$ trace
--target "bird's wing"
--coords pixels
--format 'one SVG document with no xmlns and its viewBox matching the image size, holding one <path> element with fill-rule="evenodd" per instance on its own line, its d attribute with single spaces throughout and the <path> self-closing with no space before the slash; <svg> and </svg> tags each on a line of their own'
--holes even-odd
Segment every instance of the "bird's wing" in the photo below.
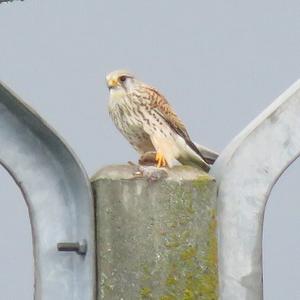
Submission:
<svg viewBox="0 0 300 300">
<path fill-rule="evenodd" d="M 196 146 L 191 140 L 187 131 L 184 124 L 176 114 L 166 99 L 155 89 L 151 87 L 146 87 L 149 91 L 150 99 L 150 105 L 151 109 L 156 111 L 167 123 L 170 127 L 174 131 L 183 138 L 190 148 L 195 152 L 205 161 L 205 158 Z"/>
<path fill-rule="evenodd" d="M 213 164 L 219 156 L 219 154 L 213 150 L 210 149 L 204 146 L 198 144 L 194 142 L 195 145 L 199 150 L 204 157 L 206 162 L 210 164 Z"/>
</svg>

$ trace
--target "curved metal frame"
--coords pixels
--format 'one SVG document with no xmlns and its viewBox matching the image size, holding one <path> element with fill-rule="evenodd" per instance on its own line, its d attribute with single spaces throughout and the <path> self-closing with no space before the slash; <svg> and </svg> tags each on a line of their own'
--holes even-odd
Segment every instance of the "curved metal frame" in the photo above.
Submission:
<svg viewBox="0 0 300 300">
<path fill-rule="evenodd" d="M 11 91 L 2 83 L 0 83 L 0 162 L 9 172 L 21 190 L 28 206 L 33 238 L 35 274 L 35 299 L 51 300 L 55 299 L 62 300 L 94 300 L 96 295 L 95 264 L 94 221 L 93 200 L 89 179 L 78 160 L 62 140 L 58 138 L 56 132 L 52 129 L 31 109 L 26 105 Z M 70 253 L 58 252 L 57 245 L 61 242 L 77 243 L 79 248 L 77 253 Z M 86 241 L 87 247 L 80 242 Z M 59 250 L 71 251 L 63 248 Z"/>
<path fill-rule="evenodd" d="M 218 223 L 219 259 L 220 300 L 258 300 L 263 299 L 262 270 L 262 235 L 265 206 L 273 186 L 284 171 L 300 154 L 300 79 L 287 90 L 230 143 L 220 156 L 210 172 L 216 177 L 218 185 Z"/>
<path fill-rule="evenodd" d="M 21 190 L 28 206 L 33 236 L 35 268 L 35 299 L 51 300 L 55 299 L 72 300 L 94 300 L 96 296 L 94 221 L 93 200 L 89 180 L 81 165 L 67 146 L 41 118 L 0 82 L 0 162 L 9 172 Z M 218 182 L 218 222 L 220 300 L 263 300 L 262 271 L 262 231 L 265 206 L 272 188 L 282 173 L 300 154 L 300 81 L 298 81 L 272 104 L 232 141 L 220 156 L 211 170 Z M 72 251 L 75 253 L 64 253 L 59 251 Z"/>
</svg>

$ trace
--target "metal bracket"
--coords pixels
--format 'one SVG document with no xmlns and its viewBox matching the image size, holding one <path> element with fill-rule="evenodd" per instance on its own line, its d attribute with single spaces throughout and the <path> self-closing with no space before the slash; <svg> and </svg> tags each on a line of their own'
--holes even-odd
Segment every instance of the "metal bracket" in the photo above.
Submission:
<svg viewBox="0 0 300 300">
<path fill-rule="evenodd" d="M 274 185 L 285 170 L 300 154 L 300 80 L 293 85 L 275 101 L 230 143 L 222 153 L 210 172 L 216 177 L 218 186 L 218 229 L 220 296 L 220 300 L 263 300 L 262 267 L 262 242 L 263 220 L 266 203 Z"/>
<path fill-rule="evenodd" d="M 22 192 L 29 210 L 33 239 L 35 274 L 35 293 L 34 298 L 38 300 L 94 300 L 96 296 L 94 222 L 93 199 L 89 180 L 81 164 L 63 140 L 30 108 L 2 83 L 0 83 L 0 162 L 12 176 Z M 74 255 L 57 251 L 57 242 L 62 241 L 80 241 L 85 240 L 87 244 L 78 243 L 76 251 L 82 255 Z M 65 245 L 60 245 L 59 249 L 66 249 Z"/>
</svg>

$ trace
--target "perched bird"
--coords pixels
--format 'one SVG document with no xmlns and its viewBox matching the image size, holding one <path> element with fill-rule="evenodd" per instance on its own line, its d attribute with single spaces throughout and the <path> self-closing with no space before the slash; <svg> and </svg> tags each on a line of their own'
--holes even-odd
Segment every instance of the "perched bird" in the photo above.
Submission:
<svg viewBox="0 0 300 300">
<path fill-rule="evenodd" d="M 156 159 L 157 167 L 172 166 L 176 160 L 183 164 L 197 166 L 201 167 L 205 171 L 209 171 L 209 164 L 213 163 L 218 156 L 215 152 L 203 147 L 201 152 L 201 146 L 196 146 L 191 140 L 185 126 L 173 110 L 163 95 L 156 89 L 138 80 L 130 72 L 119 70 L 111 73 L 106 76 L 106 81 L 110 92 L 109 99 L 109 113 L 116 126 L 119 130 L 140 155 L 150 152 L 156 152 Z"/>
</svg>

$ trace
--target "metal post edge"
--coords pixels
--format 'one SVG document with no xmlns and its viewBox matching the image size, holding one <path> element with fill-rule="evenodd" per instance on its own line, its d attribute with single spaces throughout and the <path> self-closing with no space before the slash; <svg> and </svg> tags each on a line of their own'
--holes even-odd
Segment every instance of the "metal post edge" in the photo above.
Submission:
<svg viewBox="0 0 300 300">
<path fill-rule="evenodd" d="M 35 275 L 35 286 L 34 299 L 53 300 L 95 300 L 96 294 L 96 289 L 94 219 L 94 207 L 92 193 L 89 180 L 81 164 L 74 154 L 62 139 L 58 136 L 56 132 L 47 125 L 43 119 L 0 81 L 0 162 L 13 178 L 23 194 L 28 207 L 32 230 L 33 240 Z M 87 246 L 85 254 L 65 252 L 58 252 L 57 244 L 61 242 L 70 242 L 79 243 L 86 240 Z"/>
<path fill-rule="evenodd" d="M 218 228 L 220 300 L 258 300 L 263 299 L 262 270 L 262 240 L 263 220 L 266 203 L 273 186 L 284 171 L 300 154 L 300 80 L 298 80 L 240 133 L 226 148 L 222 153 L 211 170 L 217 181 L 218 187 Z"/>
</svg>

